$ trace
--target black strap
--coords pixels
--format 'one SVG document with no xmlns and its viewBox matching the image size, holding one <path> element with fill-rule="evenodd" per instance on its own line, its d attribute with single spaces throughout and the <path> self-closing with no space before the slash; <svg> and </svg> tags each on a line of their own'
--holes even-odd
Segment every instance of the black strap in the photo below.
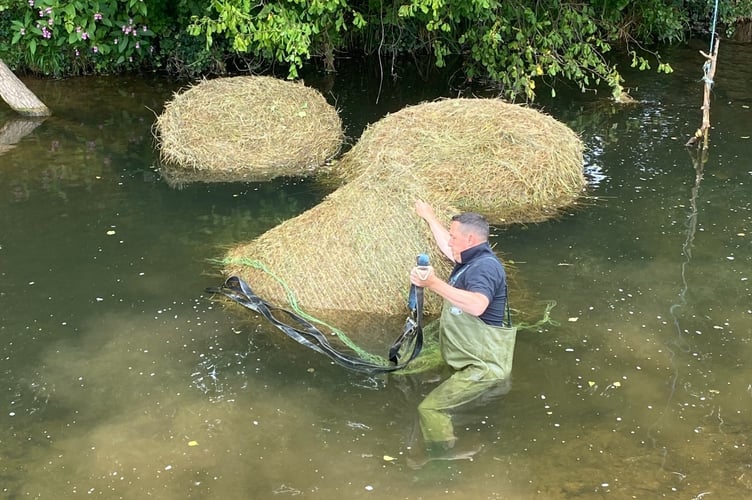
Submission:
<svg viewBox="0 0 752 500">
<path fill-rule="evenodd" d="M 508 287 L 506 281 L 505 282 L 505 304 L 507 319 L 508 327 L 512 327 L 511 313 L 509 304 L 508 293 Z"/>
<path fill-rule="evenodd" d="M 389 358 L 393 365 L 383 365 L 341 352 L 331 345 L 324 334 L 311 323 L 292 311 L 274 306 L 257 296 L 248 284 L 239 277 L 231 276 L 219 287 L 212 287 L 205 289 L 209 293 L 224 295 L 244 307 L 260 314 L 289 337 L 301 344 L 327 356 L 339 365 L 354 371 L 371 374 L 392 372 L 403 368 L 419 354 L 423 345 L 422 318 L 423 300 L 422 287 L 420 291 L 419 305 L 411 312 L 411 316 L 407 318 L 404 330 L 389 350 Z M 407 360 L 399 363 L 399 353 L 401 346 L 413 344 L 411 353 Z M 294 326 L 277 318 L 275 312 L 282 313 L 295 324 Z"/>
<path fill-rule="evenodd" d="M 389 349 L 389 360 L 396 365 L 399 361 L 399 353 L 402 346 L 406 341 L 410 342 L 413 331 L 419 332 L 419 340 L 422 348 L 423 337 L 422 330 L 423 307 L 424 301 L 424 288 L 411 285 L 409 296 L 408 306 L 410 309 L 410 315 L 407 319 L 403 332 Z M 418 355 L 415 352 L 411 359 Z"/>
</svg>

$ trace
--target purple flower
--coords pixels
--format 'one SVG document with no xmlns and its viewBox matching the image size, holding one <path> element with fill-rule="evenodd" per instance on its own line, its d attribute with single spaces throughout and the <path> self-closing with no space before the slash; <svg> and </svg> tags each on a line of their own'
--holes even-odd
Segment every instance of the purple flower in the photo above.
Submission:
<svg viewBox="0 0 752 500">
<path fill-rule="evenodd" d="M 100 13 L 95 13 L 94 15 L 94 19 L 95 21 L 104 19 L 103 18 L 103 15 Z"/>
<path fill-rule="evenodd" d="M 93 45 L 92 50 L 94 53 L 98 53 L 98 48 L 97 46 L 94 46 Z"/>
</svg>

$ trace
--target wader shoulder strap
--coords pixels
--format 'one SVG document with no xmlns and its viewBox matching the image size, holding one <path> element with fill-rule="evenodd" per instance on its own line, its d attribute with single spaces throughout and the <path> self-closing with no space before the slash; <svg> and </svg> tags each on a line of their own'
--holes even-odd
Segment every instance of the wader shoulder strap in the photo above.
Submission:
<svg viewBox="0 0 752 500">
<path fill-rule="evenodd" d="M 485 256 L 468 264 L 457 272 L 457 274 L 451 277 L 448 283 L 453 287 L 459 277 L 462 274 L 470 267 L 474 264 L 483 260 L 492 259 L 498 259 L 494 256 Z M 508 327 L 512 327 L 511 311 L 510 310 L 508 294 L 508 287 L 505 279 L 505 305 Z"/>
<path fill-rule="evenodd" d="M 508 292 L 508 287 L 505 280 L 505 304 L 507 320 L 507 326 L 511 328 L 512 326 L 511 312 L 509 303 Z"/>
</svg>

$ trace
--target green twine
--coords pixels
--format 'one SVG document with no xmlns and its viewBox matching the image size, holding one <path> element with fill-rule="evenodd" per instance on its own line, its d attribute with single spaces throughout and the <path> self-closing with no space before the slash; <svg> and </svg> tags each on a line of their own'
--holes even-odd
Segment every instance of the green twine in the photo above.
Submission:
<svg viewBox="0 0 752 500">
<path fill-rule="evenodd" d="M 324 326 L 339 338 L 345 345 L 351 349 L 362 359 L 385 366 L 390 365 L 389 361 L 382 357 L 365 351 L 352 341 L 342 330 L 308 314 L 300 308 L 295 294 L 285 281 L 279 277 L 262 262 L 258 260 L 243 257 L 241 258 L 231 259 L 227 258 L 220 262 L 224 265 L 231 264 L 238 264 L 252 267 L 260 270 L 272 277 L 282 286 L 285 291 L 286 296 L 292 310 L 301 317 L 312 323 Z"/>
<path fill-rule="evenodd" d="M 540 320 L 533 324 L 529 324 L 522 322 L 518 322 L 517 325 L 518 330 L 539 330 L 543 326 L 547 324 L 554 326 L 558 326 L 561 324 L 557 321 L 550 318 L 551 311 L 557 304 L 557 302 L 553 300 L 547 302 L 543 314 L 543 316 Z"/>
<path fill-rule="evenodd" d="M 389 365 L 389 361 L 380 356 L 365 351 L 352 341 L 342 330 L 308 314 L 299 307 L 296 295 L 286 282 L 274 273 L 259 260 L 242 257 L 233 259 L 213 260 L 222 265 L 232 264 L 249 266 L 260 270 L 272 277 L 283 287 L 288 301 L 293 311 L 309 322 L 324 326 L 329 329 L 348 347 L 363 359 L 385 366 Z M 420 356 L 410 363 L 408 367 L 393 374 L 407 375 L 424 372 L 439 366 L 443 363 L 440 353 L 438 340 L 439 320 L 437 319 L 424 327 L 424 346 Z M 557 301 L 548 301 L 546 305 L 541 319 L 532 325 L 522 322 L 517 323 L 517 330 L 538 330 L 545 325 L 560 326 L 559 322 L 551 319 L 551 311 L 557 305 Z"/>
</svg>

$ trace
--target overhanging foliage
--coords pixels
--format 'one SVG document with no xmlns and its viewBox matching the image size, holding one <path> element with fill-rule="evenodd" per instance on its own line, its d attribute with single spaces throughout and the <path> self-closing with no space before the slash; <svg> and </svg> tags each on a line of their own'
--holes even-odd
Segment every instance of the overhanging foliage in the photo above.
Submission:
<svg viewBox="0 0 752 500">
<path fill-rule="evenodd" d="M 533 99 L 546 85 L 551 93 L 557 78 L 569 81 L 583 89 L 609 88 L 617 99 L 623 91 L 621 75 L 608 57 L 613 46 L 626 47 L 636 68 L 670 72 L 670 66 L 662 62 L 654 44 L 682 41 L 693 27 L 708 26 L 715 0 L 596 0 L 589 2 L 554 0 L 407 0 L 285 0 L 254 2 L 247 0 L 182 0 L 166 3 L 155 0 L 15 0 L 0 0 L 0 56 L 14 69 L 59 76 L 87 73 L 109 73 L 142 68 L 161 69 L 184 75 L 200 75 L 232 72 L 231 62 L 253 71 L 280 65 L 290 78 L 296 78 L 300 69 L 312 59 L 323 61 L 324 70 L 335 71 L 337 56 L 342 53 L 431 56 L 437 66 L 443 66 L 449 57 L 461 59 L 465 79 L 490 83 L 508 98 Z M 739 22 L 752 19 L 752 0 L 720 0 L 720 20 L 728 32 Z"/>
</svg>

